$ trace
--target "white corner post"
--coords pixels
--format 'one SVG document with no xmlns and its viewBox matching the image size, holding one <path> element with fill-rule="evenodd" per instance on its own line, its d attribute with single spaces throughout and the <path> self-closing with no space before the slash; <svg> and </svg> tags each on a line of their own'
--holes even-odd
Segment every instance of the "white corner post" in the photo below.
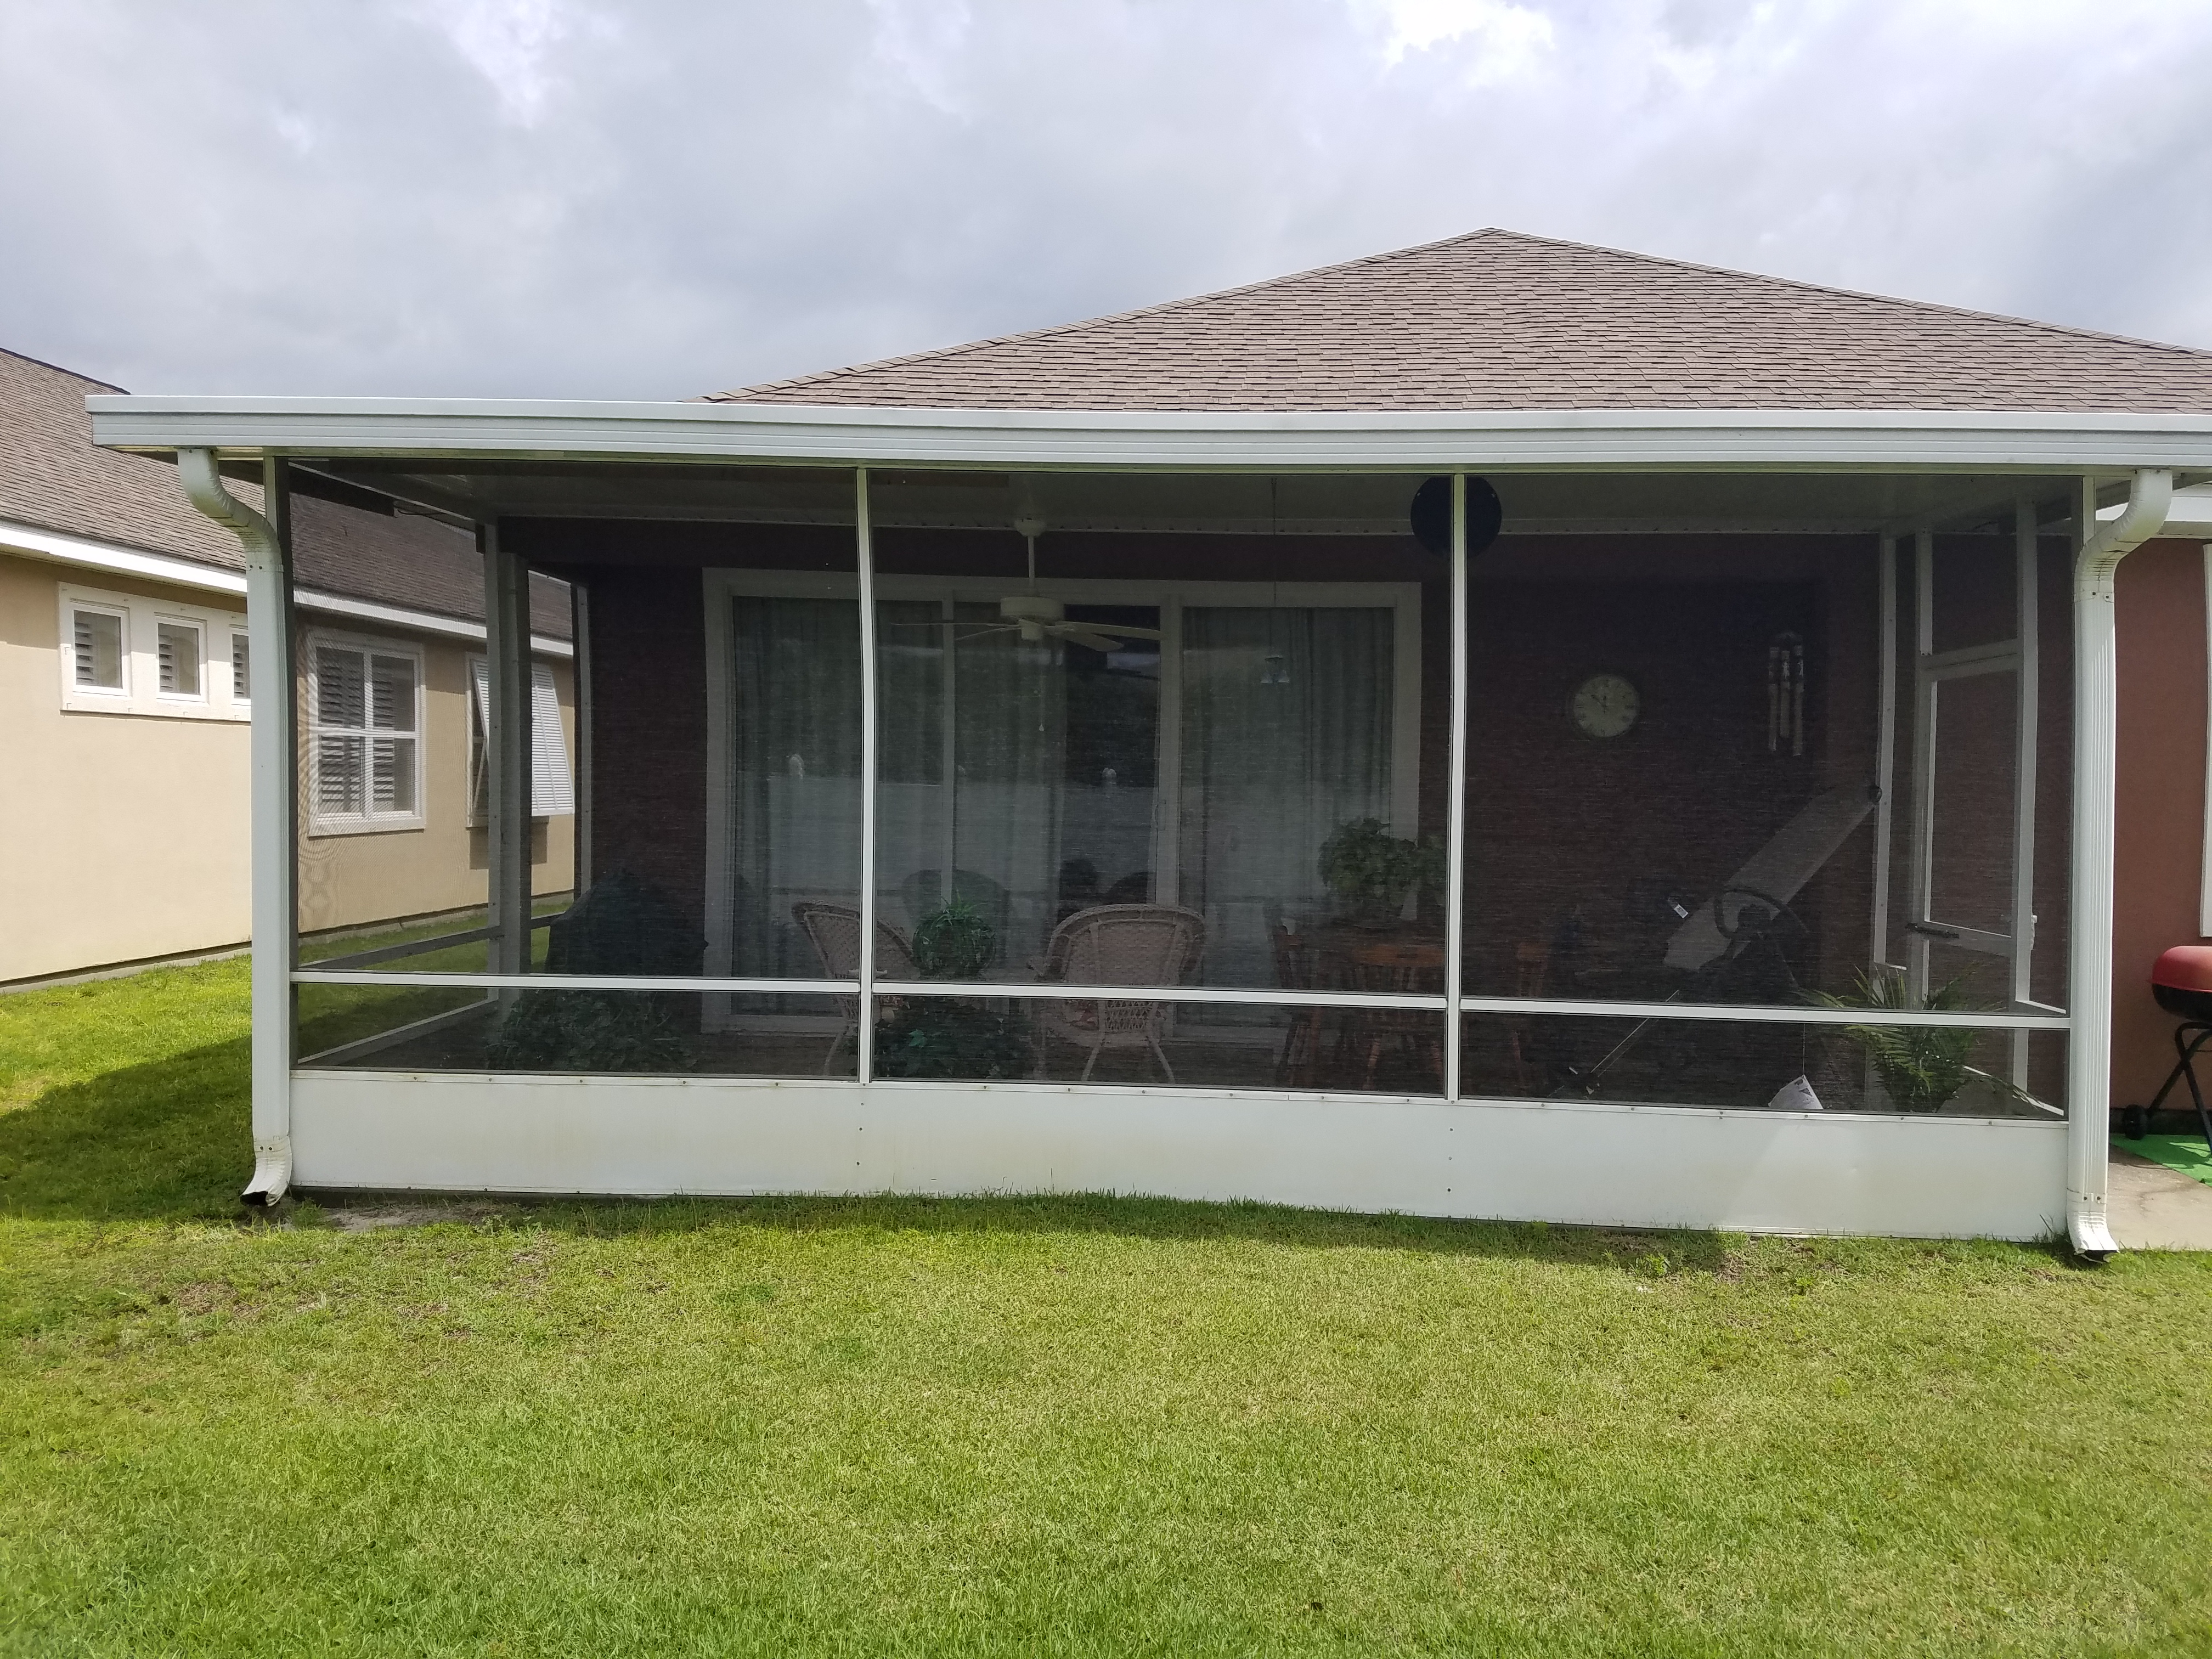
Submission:
<svg viewBox="0 0 2212 1659">
<path fill-rule="evenodd" d="M 857 588 L 861 693 L 861 799 L 860 866 L 860 933 L 856 1010 L 856 1077 L 862 1085 L 872 1081 L 873 1062 L 876 896 L 876 805 L 878 788 L 878 684 L 872 536 L 867 469 L 860 467 L 854 471 Z"/>
<path fill-rule="evenodd" d="M 531 960 L 531 676 L 528 574 L 520 560 L 502 544 L 496 522 L 479 527 L 484 564 L 487 675 L 486 755 L 489 967 L 494 973 L 526 973 Z"/>
<path fill-rule="evenodd" d="M 2114 579 L 2119 560 L 2164 527 L 2174 483 L 2171 471 L 2145 470 L 2136 473 L 2129 501 L 2118 520 L 2099 526 L 2094 480 L 2081 478 L 2075 517 L 2079 549 L 2075 573 L 2075 774 L 2073 801 L 2070 963 L 2071 1029 L 2068 1071 L 2069 1136 L 2067 1224 L 2071 1247 L 2081 1255 L 2101 1259 L 2117 1249 L 2107 1225 L 2112 1006 L 2112 1003 L 2118 649 Z"/>
<path fill-rule="evenodd" d="M 1444 975 L 1445 1010 L 1444 1057 L 1444 1092 L 1447 1102 L 1460 1100 L 1463 1017 L 1461 1009 L 1464 893 L 1468 644 L 1466 474 L 1452 474 L 1449 579 L 1451 683 L 1449 705 L 1449 751 L 1448 764 Z"/>
<path fill-rule="evenodd" d="M 222 484 L 214 451 L 191 447 L 176 454 L 180 479 L 192 506 L 235 533 L 246 555 L 249 647 L 251 869 L 251 1121 L 255 1164 L 242 1198 L 248 1205 L 270 1206 L 283 1197 L 291 1176 L 290 1091 L 294 1029 L 291 976 L 295 963 L 297 805 L 295 785 L 296 744 L 289 587 L 283 534 L 285 483 L 282 461 L 264 462 L 264 504 L 276 522 L 231 495 Z"/>
</svg>

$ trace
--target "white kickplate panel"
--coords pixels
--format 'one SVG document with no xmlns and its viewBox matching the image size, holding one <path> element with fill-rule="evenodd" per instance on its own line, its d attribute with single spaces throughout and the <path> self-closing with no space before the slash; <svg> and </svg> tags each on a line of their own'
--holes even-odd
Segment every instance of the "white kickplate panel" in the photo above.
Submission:
<svg viewBox="0 0 2212 1659">
<path fill-rule="evenodd" d="M 292 1105 L 295 1180 L 300 1186 L 611 1194 L 1107 1192 L 1457 1217 L 1758 1231 L 2043 1237 L 2063 1220 L 2066 1135 L 2063 1123 L 1638 1108 L 1588 1103 L 1468 1103 L 1182 1094 L 1169 1091 L 1087 1091 L 1044 1086 L 910 1085 L 678 1079 L 563 1078 L 353 1072 L 297 1073 Z"/>
</svg>

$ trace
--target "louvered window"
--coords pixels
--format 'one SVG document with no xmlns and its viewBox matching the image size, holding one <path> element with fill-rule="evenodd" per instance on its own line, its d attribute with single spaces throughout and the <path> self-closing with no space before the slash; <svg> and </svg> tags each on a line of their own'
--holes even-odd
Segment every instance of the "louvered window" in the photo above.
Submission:
<svg viewBox="0 0 2212 1659">
<path fill-rule="evenodd" d="M 234 702 L 245 702 L 250 696 L 250 653 L 249 637 L 246 633 L 234 631 L 231 634 L 230 665 L 232 696 Z"/>
<path fill-rule="evenodd" d="M 418 697 L 421 662 L 413 653 L 318 640 L 312 648 L 310 697 L 313 817 L 322 829 L 400 827 L 421 823 Z"/>
<path fill-rule="evenodd" d="M 160 693 L 165 696 L 199 698 L 202 695 L 202 635 L 198 625 L 166 620 L 156 624 L 157 677 Z"/>
<path fill-rule="evenodd" d="M 125 618 L 119 613 L 80 607 L 71 610 L 74 685 L 88 690 L 125 691 Z"/>
<path fill-rule="evenodd" d="M 561 708 L 553 670 L 545 665 L 533 665 L 532 678 L 532 817 L 544 817 L 574 812 L 573 777 L 561 720 Z M 482 823 L 488 819 L 488 781 L 489 684 L 488 662 L 483 659 L 470 659 L 471 713 L 470 752 L 471 822 Z"/>
</svg>

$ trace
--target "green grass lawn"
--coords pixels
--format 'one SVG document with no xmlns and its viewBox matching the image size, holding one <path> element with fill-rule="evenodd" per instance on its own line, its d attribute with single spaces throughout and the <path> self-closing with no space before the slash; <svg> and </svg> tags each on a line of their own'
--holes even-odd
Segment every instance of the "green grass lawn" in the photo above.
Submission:
<svg viewBox="0 0 2212 1659">
<path fill-rule="evenodd" d="M 2212 1258 L 2136 1255 L 2085 1270 L 2043 1249 L 1894 1242 L 1810 1243 L 1439 1223 L 1108 1199 L 478 1206 L 467 1220 L 347 1232 L 311 1206 L 249 1220 L 233 1198 L 248 1168 L 243 962 L 0 999 L 0 1652 L 29 1654 L 2212 1654 Z"/>
</svg>

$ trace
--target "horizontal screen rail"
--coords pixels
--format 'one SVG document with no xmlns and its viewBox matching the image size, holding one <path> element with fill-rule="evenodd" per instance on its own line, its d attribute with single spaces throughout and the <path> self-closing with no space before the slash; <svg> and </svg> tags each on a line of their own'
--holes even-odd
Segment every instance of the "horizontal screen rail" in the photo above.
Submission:
<svg viewBox="0 0 2212 1659">
<path fill-rule="evenodd" d="M 1462 1012 L 1746 1023 L 2069 1031 L 2072 1025 L 2070 1017 L 1978 1011 L 1904 1011 L 1844 1008 L 1824 1006 L 1724 1005 L 1462 996 L 1460 1004 Z"/>
<path fill-rule="evenodd" d="M 463 972 L 380 972 L 301 969 L 290 975 L 293 983 L 368 986 L 472 988 L 494 989 L 605 990 L 855 996 L 860 988 L 855 981 L 653 975 L 619 975 Z"/>
<path fill-rule="evenodd" d="M 1002 997 L 1028 1000 L 1085 1001 L 1134 1001 L 1275 1006 L 1362 1008 L 1443 1012 L 1446 1006 L 1443 996 L 1303 991 L 1276 988 L 1237 988 L 1189 986 L 1083 985 L 1048 981 L 999 983 L 963 981 L 893 981 L 878 980 L 872 988 L 879 997 Z"/>
<path fill-rule="evenodd" d="M 2069 1031 L 2073 1023 L 2069 1016 L 1960 1010 L 1925 1012 L 1782 1006 L 1462 997 L 1459 1006 L 1467 1013 L 1749 1023 Z M 1443 1013 L 1447 1004 L 1442 996 L 1251 988 L 943 981 L 876 981 L 872 988 L 877 997 L 949 997 L 1389 1010 Z M 860 990 L 858 981 L 745 977 L 408 972 L 301 968 L 290 975 L 295 984 L 854 996 Z"/>
<path fill-rule="evenodd" d="M 322 958 L 303 966 L 315 970 L 328 972 L 362 967 L 379 962 L 400 959 L 491 939 L 498 933 L 499 929 L 487 926 Z M 556 918 L 550 913 L 533 918 L 530 924 L 532 931 L 550 927 Z"/>
</svg>

